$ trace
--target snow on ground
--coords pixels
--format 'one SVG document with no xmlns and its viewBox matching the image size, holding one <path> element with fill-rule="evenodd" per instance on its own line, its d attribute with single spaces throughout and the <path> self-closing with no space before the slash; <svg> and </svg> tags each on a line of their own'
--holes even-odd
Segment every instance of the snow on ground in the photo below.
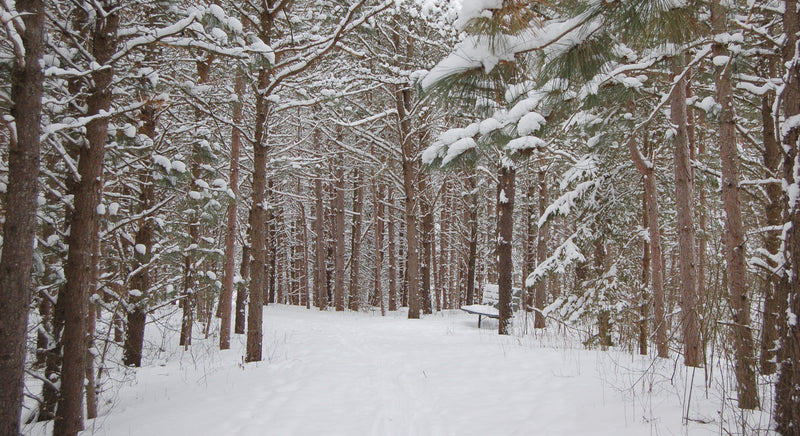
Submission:
<svg viewBox="0 0 800 436">
<path fill-rule="evenodd" d="M 272 304 L 264 310 L 264 362 L 243 364 L 244 335 L 234 335 L 231 351 L 216 351 L 217 338 L 197 339 L 189 352 L 177 347 L 175 332 L 166 334 L 151 323 L 148 328 L 149 341 L 165 348 L 145 366 L 124 377 L 126 381 L 107 391 L 100 418 L 87 422 L 86 435 L 411 435 L 702 435 L 736 433 L 735 423 L 722 421 L 718 412 L 726 404 L 717 387 L 706 392 L 701 369 L 695 376 L 687 423 L 683 420 L 691 374 L 671 360 L 633 357 L 623 352 L 587 351 L 553 327 L 548 334 L 497 336 L 497 321 L 486 319 L 478 330 L 477 317 L 455 310 L 408 321 L 404 311 L 384 317 L 374 313 L 328 312 Z M 48 434 L 49 428 L 36 424 L 25 429 L 30 435 Z"/>
</svg>

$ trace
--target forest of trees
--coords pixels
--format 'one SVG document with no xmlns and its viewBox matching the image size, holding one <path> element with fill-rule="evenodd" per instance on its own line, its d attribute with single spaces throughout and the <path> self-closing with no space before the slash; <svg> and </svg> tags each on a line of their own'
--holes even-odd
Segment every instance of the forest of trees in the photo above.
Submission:
<svg viewBox="0 0 800 436">
<path fill-rule="evenodd" d="M 218 335 L 220 349 L 230 348 L 231 334 L 246 334 L 246 362 L 262 360 L 262 307 L 273 302 L 334 311 L 407 309 L 409 319 L 478 302 L 485 284 L 500 285 L 500 335 L 512 332 L 511 287 L 524 287 L 524 310 L 536 329 L 560 324 L 583 331 L 586 346 L 678 358 L 688 367 L 705 367 L 716 351 L 730 358 L 735 371 L 738 404 L 743 410 L 763 407 L 758 386 L 765 381 L 774 385 L 776 430 L 783 435 L 800 435 L 800 207 L 800 23 L 797 0 L 567 0 L 543 1 L 505 0 L 266 0 L 262 1 L 102 0 L 90 1 L 0 0 L 3 38 L 0 42 L 0 224 L 2 231 L 0 281 L 0 435 L 16 435 L 24 422 L 54 420 L 54 435 L 74 435 L 95 415 L 110 367 L 142 365 L 145 327 L 166 307 L 182 310 L 180 345 L 189 348 L 194 338 Z M 23 410 L 23 392 L 35 400 L 37 408 Z M 26 380 L 35 380 L 39 390 L 23 389 Z"/>
</svg>

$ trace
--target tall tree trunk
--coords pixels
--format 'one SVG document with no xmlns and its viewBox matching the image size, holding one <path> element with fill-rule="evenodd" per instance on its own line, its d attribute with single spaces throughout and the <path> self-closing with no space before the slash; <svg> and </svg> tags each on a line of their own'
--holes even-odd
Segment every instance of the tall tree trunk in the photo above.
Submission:
<svg viewBox="0 0 800 436">
<path fill-rule="evenodd" d="M 11 138 L 8 151 L 8 185 L 6 195 L 5 220 L 3 227 L 3 244 L 0 262 L 0 357 L 0 434 L 15 435 L 20 432 L 20 419 L 23 395 L 23 381 L 28 311 L 31 295 L 31 277 L 35 233 L 40 152 L 39 144 L 43 74 L 40 63 L 43 54 L 44 4 L 42 0 L 17 0 L 15 4 L 24 26 L 14 23 L 8 26 L 14 26 L 19 33 L 24 53 L 14 59 L 11 74 L 11 114 L 14 118 L 16 137 Z"/>
<path fill-rule="evenodd" d="M 345 222 L 344 211 L 345 195 L 343 161 L 342 159 L 337 159 L 337 166 L 334 189 L 335 194 L 332 203 L 332 207 L 334 215 L 334 239 L 335 243 L 334 266 L 334 304 L 336 312 L 345 310 L 345 264 L 344 260 L 345 256 Z"/>
<path fill-rule="evenodd" d="M 498 236 L 497 242 L 498 264 L 499 321 L 498 334 L 505 335 L 510 334 L 510 324 L 512 313 L 511 303 L 513 280 L 513 261 L 512 257 L 513 227 L 513 213 L 515 190 L 515 169 L 511 161 L 503 161 L 501 165 L 498 188 L 498 226 L 497 230 Z"/>
<path fill-rule="evenodd" d="M 128 294 L 127 328 L 125 337 L 123 363 L 129 366 L 140 367 L 141 363 L 146 317 L 144 302 L 144 298 L 151 286 L 149 262 L 152 255 L 152 250 L 154 231 L 154 225 L 152 219 L 144 215 L 139 221 L 135 241 L 133 271 L 135 271 L 130 280 L 130 290 Z M 154 189 L 150 169 L 143 169 L 139 175 L 139 199 L 140 213 L 147 211 L 154 205 Z M 141 112 L 140 118 L 144 125 L 138 131 L 154 141 L 156 132 L 156 107 L 152 102 L 145 105 Z M 144 250 L 139 249 L 144 246 Z"/>
<path fill-rule="evenodd" d="M 388 257 L 389 262 L 388 307 L 388 311 L 397 311 L 397 256 L 395 226 L 396 213 L 394 213 L 395 203 L 393 194 L 390 193 L 388 204 L 390 205 L 387 217 Z"/>
<path fill-rule="evenodd" d="M 326 261 L 327 243 L 325 235 L 324 223 L 325 219 L 324 192 L 321 179 L 318 177 L 314 180 L 315 203 L 315 218 L 314 222 L 315 242 L 315 252 L 314 270 L 315 274 L 314 285 L 315 304 L 321 310 L 325 310 L 328 305 L 328 300 L 326 288 L 327 277 L 326 276 Z"/>
<path fill-rule="evenodd" d="M 639 309 L 638 332 L 638 338 L 639 354 L 644 356 L 648 354 L 648 342 L 649 332 L 648 325 L 650 300 L 652 293 L 647 291 L 651 276 L 651 255 L 649 239 L 645 239 L 642 243 L 642 260 L 641 289 L 638 304 Z M 650 228 L 649 215 L 649 207 L 647 199 L 647 194 L 642 194 L 642 224 L 643 228 Z"/>
<path fill-rule="evenodd" d="M 534 306 L 536 310 L 534 324 L 534 328 L 546 328 L 545 316 L 543 311 L 547 296 L 547 281 L 543 277 L 535 286 Z M 549 230 L 550 224 L 546 222 L 538 229 L 537 242 L 537 248 L 536 252 L 537 266 L 543 263 L 547 257 L 547 245 L 549 241 Z M 538 212 L 538 216 L 543 216 L 549 204 L 549 192 L 547 184 L 547 175 L 545 170 L 541 169 L 538 173 L 539 197 Z"/>
<path fill-rule="evenodd" d="M 405 279 L 409 310 L 408 319 L 418 319 L 420 315 L 419 274 L 419 257 L 417 228 L 417 202 L 416 181 L 417 175 L 416 154 L 410 136 L 411 126 L 408 112 L 411 105 L 411 91 L 407 88 L 398 87 L 395 92 L 396 106 L 398 113 L 400 128 L 402 159 L 403 184 L 405 196 L 405 222 L 406 252 Z"/>
<path fill-rule="evenodd" d="M 309 255 L 308 228 L 305 207 L 301 202 L 300 207 L 301 216 L 299 221 L 302 228 L 300 233 L 301 237 L 302 252 L 301 277 L 301 290 L 305 295 L 305 304 L 307 309 L 311 309 L 313 299 L 312 290 L 310 285 L 309 268 Z M 298 192 L 303 192 L 299 188 Z"/>
<path fill-rule="evenodd" d="M 372 186 L 374 210 L 374 223 L 373 227 L 374 231 L 375 253 L 375 263 L 373 281 L 373 294 L 379 303 L 382 316 L 386 316 L 386 306 L 385 299 L 383 294 L 382 277 L 383 260 L 384 254 L 383 249 L 384 217 L 384 190 L 382 185 L 375 181 Z"/>
<path fill-rule="evenodd" d="M 98 261 L 93 250 L 98 227 L 99 216 L 97 210 L 102 195 L 103 163 L 107 131 L 108 118 L 98 117 L 87 123 L 85 136 L 87 143 L 79 152 L 78 172 L 81 178 L 76 185 L 73 199 L 74 209 L 70 221 L 69 247 L 65 272 L 66 283 L 63 296 L 64 300 L 63 359 L 60 390 L 54 426 L 54 435 L 74 435 L 83 428 L 83 412 L 82 407 L 86 362 L 86 323 L 89 288 L 96 278 L 90 276 L 94 270 L 93 264 Z M 113 76 L 113 68 L 107 64 L 116 47 L 116 36 L 119 20 L 119 9 L 110 9 L 98 11 L 91 33 L 92 42 L 91 49 L 95 61 L 106 68 L 95 70 L 92 74 L 93 88 L 87 99 L 86 115 L 90 117 L 109 110 L 112 97 L 111 83 Z M 95 5 L 99 7 L 111 6 L 104 2 Z"/>
<path fill-rule="evenodd" d="M 100 203 L 103 187 L 103 162 L 108 124 L 108 117 L 93 118 L 86 126 L 86 146 L 80 148 L 78 171 L 80 178 L 75 187 L 73 202 L 75 208 L 70 219 L 69 250 L 64 274 L 66 278 L 64 293 L 58 297 L 64 299 L 63 363 L 61 370 L 61 386 L 53 431 L 56 435 L 74 435 L 83 429 L 83 389 L 86 372 L 86 322 L 89 289 L 95 279 L 90 273 L 97 270 L 92 266 L 98 261 L 93 250 L 99 222 L 97 207 Z M 118 9 L 98 11 L 92 31 L 92 55 L 97 63 L 106 67 L 92 72 L 93 88 L 87 99 L 86 115 L 90 117 L 108 111 L 111 105 L 113 68 L 107 64 L 115 49 L 117 28 L 119 24 Z M 103 2 L 101 6 L 110 6 Z"/>
<path fill-rule="evenodd" d="M 267 178 L 266 169 L 268 157 L 267 141 L 268 131 L 268 103 L 262 90 L 266 90 L 269 80 L 269 71 L 263 66 L 259 69 L 256 93 L 256 122 L 254 140 L 253 162 L 254 168 L 252 186 L 252 204 L 250 228 L 251 254 L 252 259 L 250 271 L 249 302 L 248 306 L 246 352 L 245 361 L 249 362 L 260 361 L 262 357 L 262 319 L 263 311 L 262 307 L 264 297 L 263 288 L 266 278 L 266 240 L 267 236 L 266 227 L 266 192 Z M 271 18 L 265 10 L 261 18 L 261 40 L 268 44 L 271 25 Z"/>
<path fill-rule="evenodd" d="M 665 314 L 665 303 L 663 259 L 659 219 L 659 206 L 657 194 L 657 182 L 653 163 L 645 158 L 638 148 L 632 137 L 628 144 L 634 164 L 642 176 L 644 185 L 644 196 L 645 218 L 648 227 L 649 243 L 649 257 L 648 262 L 650 270 L 651 288 L 651 294 L 653 299 L 655 336 L 658 357 L 667 358 L 668 354 L 667 324 Z"/>
<path fill-rule="evenodd" d="M 782 311 L 779 324 L 779 348 L 777 352 L 779 377 L 776 386 L 776 405 L 775 418 L 778 433 L 785 435 L 800 435 L 800 324 L 797 319 L 800 314 L 800 211 L 796 197 L 788 197 L 790 227 L 787 233 L 785 245 L 786 249 L 787 268 L 791 268 L 787 293 L 787 309 Z M 797 61 L 798 54 L 798 34 L 800 30 L 800 23 L 797 0 L 786 0 L 783 21 L 785 35 L 783 61 L 787 67 L 785 88 L 781 97 L 784 120 L 796 120 L 800 114 L 800 65 Z M 800 136 L 800 127 L 797 122 L 785 122 L 781 129 L 783 147 L 786 152 L 784 163 L 784 171 L 785 183 L 796 192 L 800 187 L 800 156 L 798 152 Z"/>
<path fill-rule="evenodd" d="M 220 350 L 226 350 L 230 348 L 231 324 L 231 305 L 234 286 L 235 266 L 236 237 L 238 230 L 239 160 L 241 145 L 241 133 L 238 127 L 242 120 L 242 101 L 246 86 L 244 74 L 237 70 L 235 80 L 234 89 L 238 98 L 233 104 L 232 117 L 233 125 L 231 133 L 231 141 L 229 175 L 229 188 L 233 198 L 230 198 L 226 213 L 227 217 L 227 223 L 225 237 L 225 257 L 223 271 L 223 288 L 220 296 L 219 311 L 221 320 L 220 331 L 220 340 L 219 344 Z"/>
<path fill-rule="evenodd" d="M 447 184 L 444 188 L 444 204 L 440 211 L 440 245 L 438 266 L 442 292 L 442 304 L 445 309 L 451 309 L 453 308 L 450 296 L 452 292 L 452 284 L 449 274 L 449 269 L 451 265 L 449 257 L 451 251 L 452 243 L 452 239 L 450 233 L 451 217 L 450 219 L 451 206 L 450 197 L 447 191 L 448 189 Z"/>
<path fill-rule="evenodd" d="M 422 251 L 422 260 L 420 264 L 421 286 L 420 292 L 421 308 L 423 314 L 432 314 L 431 287 L 431 270 L 432 248 L 434 228 L 433 206 L 428 198 L 423 195 L 420 198 L 420 212 L 422 216 L 421 229 Z M 422 175 L 419 188 L 421 193 L 427 191 L 427 175 Z"/>
<path fill-rule="evenodd" d="M 764 282 L 764 299 L 760 359 L 761 373 L 767 375 L 774 374 L 777 368 L 775 360 L 776 342 L 778 338 L 779 301 L 785 301 L 786 276 L 777 272 L 780 266 L 773 260 L 779 255 L 781 247 L 781 236 L 779 232 L 774 230 L 766 234 L 764 245 L 770 256 L 767 262 L 771 270 L 767 278 Z M 782 153 L 780 142 L 776 135 L 773 108 L 775 97 L 774 93 L 767 93 L 762 97 L 761 112 L 764 142 L 763 161 L 766 179 L 780 179 L 780 168 Z M 770 183 L 765 188 L 767 195 L 767 204 L 765 208 L 766 225 L 775 228 L 782 226 L 783 222 L 782 188 L 780 183 Z M 766 61 L 768 65 L 766 71 L 769 77 L 774 77 L 775 59 L 771 58 Z"/>
<path fill-rule="evenodd" d="M 349 307 L 351 310 L 358 311 L 360 302 L 359 291 L 360 253 L 363 204 L 364 193 L 363 180 L 360 172 L 356 167 L 354 176 L 353 207 L 353 222 L 351 236 L 351 264 L 349 290 Z"/>
<path fill-rule="evenodd" d="M 536 224 L 538 213 L 535 198 L 537 184 L 531 180 L 527 185 L 525 217 L 524 223 L 525 235 L 523 242 L 523 275 L 523 308 L 528 313 L 533 312 L 534 303 L 535 287 L 527 285 L 527 279 L 536 268 L 536 243 L 538 231 Z"/>
<path fill-rule="evenodd" d="M 739 158 L 735 132 L 731 63 L 717 67 L 716 72 L 717 100 L 721 107 L 718 142 L 720 153 L 722 176 L 722 192 L 725 215 L 725 255 L 727 267 L 729 296 L 733 313 L 733 338 L 739 407 L 745 409 L 753 409 L 758 407 L 759 403 L 755 369 L 754 345 L 750 325 L 750 305 L 747 291 L 744 231 L 741 213 L 739 189 Z M 727 12 L 718 0 L 712 2 L 712 25 L 717 35 L 727 31 Z M 730 56 L 725 44 L 715 42 L 712 46 L 714 56 Z"/>
<path fill-rule="evenodd" d="M 694 197 L 694 187 L 688 139 L 686 101 L 686 77 L 677 78 L 683 73 L 684 61 L 678 57 L 673 60 L 673 78 L 679 81 L 675 85 L 670 102 L 671 121 L 677 130 L 673 138 L 677 222 L 679 253 L 679 283 L 681 299 L 683 337 L 684 341 L 684 362 L 686 366 L 699 367 L 702 361 L 700 342 L 700 327 L 698 309 L 695 244 L 694 211 L 693 205 Z"/>
<path fill-rule="evenodd" d="M 466 305 L 472 305 L 475 301 L 475 286 L 477 255 L 478 233 L 478 207 L 475 177 L 470 175 L 466 181 L 469 192 L 468 203 L 465 209 L 467 213 L 467 223 L 469 230 L 468 252 L 466 294 Z"/>
</svg>

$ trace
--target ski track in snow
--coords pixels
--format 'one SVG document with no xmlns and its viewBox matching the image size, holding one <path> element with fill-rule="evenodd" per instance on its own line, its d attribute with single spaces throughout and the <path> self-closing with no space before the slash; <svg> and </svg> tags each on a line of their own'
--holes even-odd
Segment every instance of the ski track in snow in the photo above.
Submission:
<svg viewBox="0 0 800 436">
<path fill-rule="evenodd" d="M 681 426 L 681 400 L 670 387 L 660 387 L 650 396 L 635 386 L 640 372 L 623 366 L 646 368 L 650 358 L 636 359 L 622 353 L 587 351 L 567 345 L 543 345 L 531 336 L 497 336 L 495 320 L 487 320 L 479 330 L 476 317 L 455 310 L 408 321 L 403 312 L 384 317 L 373 313 L 327 312 L 272 304 L 264 309 L 264 361 L 243 365 L 244 335 L 233 335 L 232 350 L 218 352 L 216 337 L 195 339 L 191 351 L 178 350 L 136 371 L 133 381 L 119 388 L 112 405 L 101 405 L 103 416 L 87 423 L 86 435 L 432 435 L 586 435 L 717 434 L 715 424 Z M 715 406 L 695 400 L 696 413 L 712 414 Z M 46 427 L 31 426 L 32 434 L 46 434 Z M 159 332 L 150 328 L 150 337 Z M 176 347 L 177 339 L 167 342 Z"/>
</svg>

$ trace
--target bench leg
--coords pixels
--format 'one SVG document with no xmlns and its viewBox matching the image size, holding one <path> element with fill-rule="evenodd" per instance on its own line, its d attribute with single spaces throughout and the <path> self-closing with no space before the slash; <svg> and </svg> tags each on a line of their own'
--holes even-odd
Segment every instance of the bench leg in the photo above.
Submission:
<svg viewBox="0 0 800 436">
<path fill-rule="evenodd" d="M 481 316 L 479 313 L 479 318 L 478 327 L 480 330 L 481 324 L 482 314 Z"/>
</svg>

